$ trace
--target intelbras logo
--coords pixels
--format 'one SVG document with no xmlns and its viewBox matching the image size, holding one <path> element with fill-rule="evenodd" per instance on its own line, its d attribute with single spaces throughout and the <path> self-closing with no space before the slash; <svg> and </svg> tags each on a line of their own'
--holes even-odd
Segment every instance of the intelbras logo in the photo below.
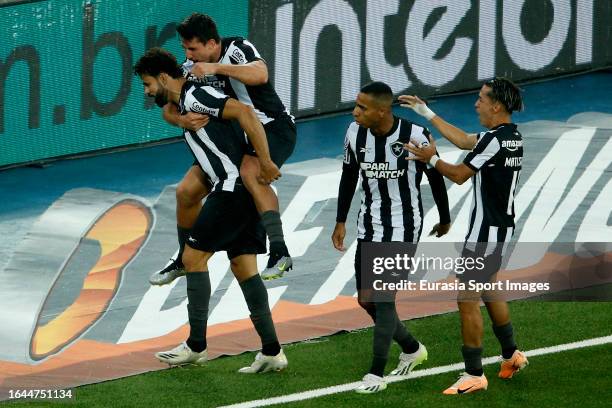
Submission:
<svg viewBox="0 0 612 408">
<path fill-rule="evenodd" d="M 345 138 L 344 147 L 344 155 L 343 162 L 346 164 L 350 164 L 350 156 L 349 147 L 350 143 L 348 139 L 349 138 Z"/>
<path fill-rule="evenodd" d="M 535 77 L 554 75 L 559 71 L 578 71 L 593 65 L 605 65 L 609 34 L 607 24 L 597 24 L 604 1 L 585 0 L 575 1 L 483 1 L 455 0 L 425 1 L 408 0 L 378 1 L 344 1 L 340 0 L 310 1 L 276 1 L 269 2 L 252 2 L 256 18 L 250 38 L 266 57 L 277 62 L 272 76 L 281 99 L 298 116 L 349 108 L 354 102 L 354 98 L 366 81 L 382 78 L 395 91 L 410 89 L 424 93 L 444 88 L 443 93 L 480 87 L 483 80 L 493 78 L 502 66 L 506 76 L 512 77 L 529 71 Z M 385 47 L 387 38 L 402 39 L 391 47 Z M 263 20 L 267 24 L 272 30 L 261 29 Z M 320 61 L 325 61 L 326 69 L 319 69 Z M 391 19 L 398 24 L 384 24 Z M 547 15 L 546 22 L 542 22 L 542 15 Z"/>
<path fill-rule="evenodd" d="M 390 163 L 386 162 L 363 162 L 360 166 L 365 173 L 365 178 L 388 179 L 396 179 L 405 175 L 407 169 L 390 169 Z"/>
</svg>

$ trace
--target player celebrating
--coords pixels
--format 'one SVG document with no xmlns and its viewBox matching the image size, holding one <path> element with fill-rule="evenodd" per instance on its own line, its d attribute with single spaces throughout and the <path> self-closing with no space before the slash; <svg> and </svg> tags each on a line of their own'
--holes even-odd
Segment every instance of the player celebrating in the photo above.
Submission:
<svg viewBox="0 0 612 408">
<path fill-rule="evenodd" d="M 225 94 L 253 107 L 266 133 L 272 161 L 280 168 L 293 151 L 296 139 L 296 128 L 292 117 L 285 108 L 268 79 L 267 65 L 251 43 L 240 37 L 220 38 L 214 20 L 205 14 L 195 13 L 185 19 L 177 28 L 187 59 L 182 67 L 189 80 L 211 85 Z M 261 167 L 261 158 L 248 156 L 243 160 L 240 170 L 241 177 L 254 199 L 270 241 L 270 255 L 266 268 L 261 274 L 264 279 L 278 278 L 294 266 L 286 246 L 280 217 L 278 199 L 272 188 L 258 178 Z M 179 241 L 179 256 L 165 268 L 153 274 L 150 280 L 152 284 L 165 284 L 184 274 L 180 260 L 181 249 L 201 206 L 201 201 L 207 192 L 205 177 L 195 164 L 187 173 L 177 188 L 177 221 Z M 196 131 L 207 123 L 205 118 L 196 114 L 179 115 L 176 106 L 168 103 L 164 108 L 164 117 L 169 123 Z M 273 181 L 269 172 L 262 174 L 265 181 Z M 248 153 L 254 155 L 252 147 Z"/>
<path fill-rule="evenodd" d="M 394 116 L 391 109 L 393 98 L 391 87 L 381 82 L 374 82 L 363 87 L 357 97 L 353 115 L 356 121 L 349 125 L 346 135 L 343 169 L 339 189 L 336 225 L 332 237 L 333 247 L 344 252 L 345 224 L 356 185 L 361 175 L 361 207 L 358 220 L 358 241 L 355 259 L 355 274 L 359 304 L 375 321 L 372 366 L 355 392 L 362 393 L 374 393 L 384 390 L 387 386 L 383 378 L 384 370 L 392 340 L 397 341 L 402 349 L 399 365 L 392 371 L 392 375 L 406 375 L 415 367 L 427 359 L 427 350 L 406 329 L 397 314 L 394 301 L 370 302 L 371 288 L 362 287 L 361 268 L 361 242 L 418 242 L 422 229 L 423 214 L 420 190 L 420 183 L 424 171 L 428 177 L 440 216 L 440 223 L 433 227 L 438 237 L 447 233 L 450 227 L 450 219 L 447 194 L 442 176 L 434 169 L 426 169 L 426 165 L 405 160 L 406 155 L 402 145 L 412 138 L 427 143 L 428 129 Z M 364 170 L 369 165 L 396 171 L 385 172 L 373 172 Z"/>
<path fill-rule="evenodd" d="M 140 76 L 146 94 L 160 100 L 176 104 L 182 112 L 191 111 L 203 112 L 212 116 L 210 123 L 197 131 L 185 130 L 184 137 L 202 169 L 210 178 L 212 184 L 211 191 L 188 237 L 182 258 L 186 271 L 190 334 L 186 341 L 172 350 L 155 353 L 160 361 L 173 365 L 192 363 L 203 364 L 207 357 L 206 329 L 211 288 L 207 262 L 216 251 L 227 251 L 231 264 L 231 269 L 239 283 L 251 315 L 252 321 L 262 343 L 262 349 L 251 366 L 242 368 L 241 373 L 253 373 L 284 369 L 287 365 L 287 360 L 278 342 L 268 303 L 267 291 L 257 270 L 256 254 L 265 252 L 265 233 L 251 197 L 242 184 L 239 170 L 246 148 L 244 133 L 229 120 L 236 118 L 255 146 L 259 146 L 258 155 L 265 158 L 267 154 L 264 129 L 251 107 L 217 92 L 212 87 L 195 84 L 186 80 L 173 55 L 159 48 L 153 48 L 141 57 L 135 67 L 135 73 Z"/>
<path fill-rule="evenodd" d="M 456 165 L 444 162 L 437 156 L 433 139 L 427 147 L 414 142 L 406 146 L 416 159 L 428 163 L 453 182 L 461 184 L 471 178 L 473 182 L 474 200 L 463 256 L 473 258 L 480 257 L 484 258 L 486 276 L 477 276 L 478 280 L 490 281 L 500 268 L 504 244 L 510 241 L 515 228 L 514 196 L 520 173 L 523 154 L 522 138 L 511 118 L 512 112 L 522 110 L 523 104 L 519 88 L 506 78 L 496 78 L 485 83 L 482 87 L 475 105 L 481 124 L 490 130 L 476 134 L 468 134 L 450 124 L 432 111 L 417 96 L 399 96 L 402 106 L 411 108 L 418 114 L 431 121 L 444 137 L 461 149 L 470 151 L 462 162 Z M 488 383 L 482 368 L 482 347 L 483 321 L 479 306 L 481 294 L 461 293 L 458 301 L 463 341 L 462 351 L 466 370 L 454 384 L 445 390 L 443 394 L 463 394 L 487 389 Z M 485 305 L 493 323 L 493 330 L 501 345 L 503 358 L 499 378 L 511 378 L 513 374 L 527 365 L 528 361 L 524 354 L 517 349 L 507 302 L 497 300 L 493 301 L 485 299 Z M 459 278 L 466 281 L 472 277 L 464 275 Z"/>
</svg>

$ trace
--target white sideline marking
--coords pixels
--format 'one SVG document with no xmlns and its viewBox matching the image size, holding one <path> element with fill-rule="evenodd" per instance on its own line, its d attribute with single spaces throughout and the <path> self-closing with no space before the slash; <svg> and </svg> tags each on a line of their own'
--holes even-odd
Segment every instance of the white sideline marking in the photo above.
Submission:
<svg viewBox="0 0 612 408">
<path fill-rule="evenodd" d="M 256 400 L 220 407 L 221 408 L 250 408 L 266 406 L 310 399 L 353 390 L 362 383 L 358 381 L 355 382 L 333 386 L 297 393 L 265 399 Z M 610 343 L 612 343 L 612 335 L 590 339 L 564 344 L 536 349 L 524 353 L 528 357 L 548 354 Z M 387 383 L 391 383 L 403 381 L 410 379 L 440 374 L 460 370 L 464 368 L 464 362 L 453 364 L 427 369 L 414 371 L 408 376 L 404 377 L 386 377 Z M 499 356 L 484 358 L 482 364 L 487 365 L 499 362 Z"/>
</svg>

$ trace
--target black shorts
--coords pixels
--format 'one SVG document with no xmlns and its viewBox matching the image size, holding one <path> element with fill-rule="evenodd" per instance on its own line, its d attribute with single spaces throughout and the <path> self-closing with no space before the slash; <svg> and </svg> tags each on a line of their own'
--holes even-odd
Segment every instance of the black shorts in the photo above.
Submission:
<svg viewBox="0 0 612 408">
<path fill-rule="evenodd" d="M 356 285 L 356 289 L 359 291 L 363 290 L 362 289 L 361 268 L 361 251 L 362 241 L 358 239 L 357 246 L 355 256 L 354 264 L 354 268 Z"/>
<path fill-rule="evenodd" d="M 369 245 L 372 242 L 359 239 L 357 241 L 357 246 L 355 255 L 354 268 L 356 287 L 358 291 L 366 290 L 373 291 L 373 281 L 376 279 L 383 279 L 383 281 L 388 282 L 397 281 L 403 279 L 409 279 L 408 273 L 393 276 L 393 277 L 377 275 L 370 269 L 362 271 L 362 246 L 364 242 Z M 385 301 L 385 296 L 386 296 L 392 293 L 389 291 L 378 291 L 374 296 L 370 295 L 370 299 L 373 301 Z M 402 252 L 410 257 L 413 257 L 416 250 L 416 245 L 409 244 L 411 245 L 407 248 L 402 248 Z M 378 245 L 392 244 L 389 242 L 376 242 L 374 248 L 370 246 L 370 250 L 376 251 L 376 249 L 381 247 Z M 364 258 L 368 259 L 368 255 Z"/>
<path fill-rule="evenodd" d="M 462 274 L 456 273 L 458 280 L 465 283 L 473 280 L 479 283 L 485 283 L 490 282 L 492 277 L 500 270 L 502 263 L 503 242 L 499 242 L 489 254 L 486 247 L 491 243 L 477 243 L 473 250 L 463 247 L 462 256 L 464 260 L 468 259 L 477 260 L 474 262 L 470 262 L 470 267 L 466 267 Z"/>
<path fill-rule="evenodd" d="M 186 244 L 195 249 L 207 252 L 227 251 L 229 259 L 246 254 L 258 254 L 266 252 L 266 233 L 252 198 L 246 189 L 241 184 L 236 184 L 234 192 L 220 191 L 214 191 L 209 194 L 191 231 Z"/>
<path fill-rule="evenodd" d="M 292 154 L 296 143 L 296 126 L 292 119 L 288 116 L 283 116 L 268 123 L 264 126 L 271 158 L 274 163 L 280 168 Z M 247 148 L 247 154 L 254 156 L 257 156 L 253 147 L 248 141 Z"/>
</svg>

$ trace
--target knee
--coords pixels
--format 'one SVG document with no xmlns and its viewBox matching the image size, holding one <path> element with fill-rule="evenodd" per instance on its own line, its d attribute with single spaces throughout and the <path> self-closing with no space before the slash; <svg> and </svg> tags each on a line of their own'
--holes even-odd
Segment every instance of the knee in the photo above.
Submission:
<svg viewBox="0 0 612 408">
<path fill-rule="evenodd" d="M 256 264 L 255 260 L 252 265 L 250 264 L 245 264 L 243 261 L 235 260 L 243 257 L 240 256 L 231 260 L 230 261 L 230 267 L 233 274 L 239 283 L 244 282 L 259 274 L 258 273 Z"/>
<path fill-rule="evenodd" d="M 207 271 L 207 261 L 212 254 L 196 250 L 186 245 L 182 256 L 182 260 L 184 267 L 187 272 Z"/>
<path fill-rule="evenodd" d="M 258 158 L 250 155 L 245 155 L 242 163 L 240 169 L 240 174 L 243 179 L 255 180 L 259 170 Z"/>
<path fill-rule="evenodd" d="M 480 306 L 479 302 L 475 301 L 461 301 L 457 303 L 460 315 L 463 320 L 468 319 L 481 318 Z"/>
<path fill-rule="evenodd" d="M 190 188 L 186 183 L 182 182 L 177 186 L 176 193 L 176 199 L 178 204 L 184 206 L 191 206 L 199 202 L 201 198 L 200 198 L 198 193 L 196 189 Z"/>
<path fill-rule="evenodd" d="M 177 204 L 184 206 L 192 206 L 200 203 L 203 198 L 205 197 L 208 192 L 208 188 L 204 180 L 192 171 L 189 171 L 177 186 L 176 193 Z"/>
<path fill-rule="evenodd" d="M 195 259 L 192 253 L 193 252 L 189 250 L 187 246 L 186 246 L 184 251 L 182 255 L 182 259 L 181 260 L 186 271 L 189 272 L 196 271 L 196 264 Z"/>
<path fill-rule="evenodd" d="M 250 189 L 250 187 L 256 187 L 259 183 L 257 179 L 257 171 L 250 170 L 250 169 L 247 165 L 247 169 L 243 166 L 240 170 L 240 174 L 243 181 L 246 187 Z"/>
</svg>

